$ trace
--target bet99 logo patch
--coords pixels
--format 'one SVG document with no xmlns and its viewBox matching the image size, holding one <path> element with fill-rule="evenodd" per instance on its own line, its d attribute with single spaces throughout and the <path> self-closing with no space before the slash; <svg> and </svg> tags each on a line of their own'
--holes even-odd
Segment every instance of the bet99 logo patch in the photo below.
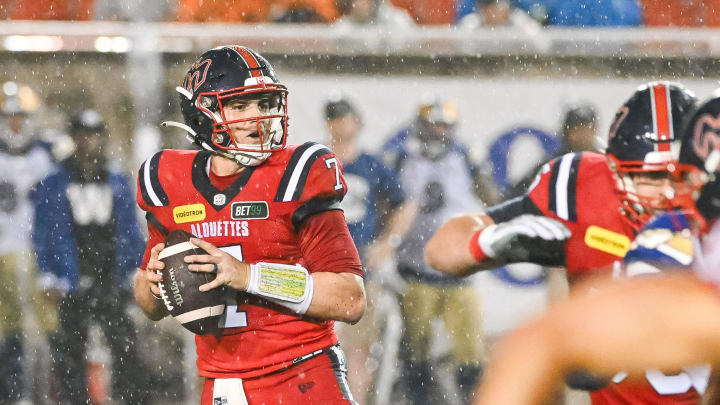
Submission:
<svg viewBox="0 0 720 405">
<path fill-rule="evenodd" d="M 263 201 L 256 201 L 252 202 L 234 202 L 231 207 L 231 219 L 236 220 L 265 219 L 269 217 L 269 210 L 267 202 Z"/>
</svg>

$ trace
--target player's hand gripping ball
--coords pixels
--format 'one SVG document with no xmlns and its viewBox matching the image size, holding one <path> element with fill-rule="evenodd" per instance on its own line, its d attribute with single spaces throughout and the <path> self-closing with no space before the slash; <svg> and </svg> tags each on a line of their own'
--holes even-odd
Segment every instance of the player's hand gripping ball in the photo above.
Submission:
<svg viewBox="0 0 720 405">
<path fill-rule="evenodd" d="M 219 321 L 225 309 L 222 287 L 203 292 L 199 291 L 200 286 L 209 282 L 215 278 L 215 274 L 192 272 L 188 270 L 188 264 L 183 261 L 185 256 L 207 254 L 204 250 L 189 242 L 192 235 L 182 230 L 175 230 L 168 234 L 165 241 L 165 248 L 159 253 L 159 259 L 166 265 L 161 272 L 164 281 L 158 284 L 164 304 L 172 316 L 181 323 L 183 327 L 196 334 L 213 334 L 219 331 Z"/>
</svg>

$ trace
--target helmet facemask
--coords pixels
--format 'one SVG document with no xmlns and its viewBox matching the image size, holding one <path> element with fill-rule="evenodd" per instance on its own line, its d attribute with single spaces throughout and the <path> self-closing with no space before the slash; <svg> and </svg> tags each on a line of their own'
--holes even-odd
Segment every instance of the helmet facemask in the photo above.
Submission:
<svg viewBox="0 0 720 405">
<path fill-rule="evenodd" d="M 415 129 L 418 139 L 421 143 L 418 148 L 422 155 L 431 160 L 437 160 L 446 155 L 454 138 L 458 119 L 458 113 L 456 104 L 450 100 L 439 100 L 431 99 L 420 106 L 415 124 Z"/>
<path fill-rule="evenodd" d="M 202 146 L 246 166 L 257 166 L 269 157 L 271 153 L 281 150 L 285 147 L 287 127 L 287 91 L 283 85 L 262 82 L 255 85 L 245 86 L 222 91 L 199 93 L 195 100 L 195 107 L 203 114 L 213 120 L 213 128 L 210 138 L 212 145 L 203 144 Z M 258 139 L 257 143 L 251 140 Z"/>
<path fill-rule="evenodd" d="M 676 195 L 676 188 L 678 164 L 674 156 L 659 155 L 655 156 L 648 154 L 646 162 L 624 162 L 619 160 L 614 156 L 608 155 L 610 166 L 615 175 L 616 181 L 616 192 L 622 203 L 623 218 L 635 229 L 639 230 L 655 213 L 667 211 L 673 208 Z M 651 183 L 665 179 L 669 180 L 672 187 L 668 187 L 664 193 L 654 193 L 650 194 L 644 193 L 637 188 L 645 180 Z"/>
<path fill-rule="evenodd" d="M 665 81 L 651 82 L 639 87 L 617 112 L 610 128 L 606 152 L 610 166 L 616 178 L 616 191 L 622 203 L 622 212 L 627 222 L 638 231 L 653 215 L 673 208 L 671 201 L 675 198 L 674 183 L 677 177 L 672 174 L 678 170 L 679 142 L 677 135 L 682 132 L 682 118 L 693 108 L 696 99 L 693 93 L 676 83 Z"/>
<path fill-rule="evenodd" d="M 34 123 L 34 115 L 40 106 L 40 102 L 37 94 L 29 87 L 25 85 L 20 85 L 14 82 L 6 82 L 2 84 L 0 94 L 0 117 L 0 142 L 12 153 L 21 153 L 29 147 L 34 140 L 36 129 Z"/>
<path fill-rule="evenodd" d="M 678 169 L 673 173 L 675 194 L 671 202 L 673 209 L 681 210 L 689 215 L 694 221 L 698 225 L 698 229 L 702 232 L 707 231 L 707 222 L 705 218 L 707 212 L 702 213 L 698 206 L 704 204 L 707 199 L 707 191 L 712 188 L 715 193 L 714 187 L 707 187 L 708 183 L 715 183 L 714 175 L 710 175 L 691 164 L 678 163 Z"/>
</svg>

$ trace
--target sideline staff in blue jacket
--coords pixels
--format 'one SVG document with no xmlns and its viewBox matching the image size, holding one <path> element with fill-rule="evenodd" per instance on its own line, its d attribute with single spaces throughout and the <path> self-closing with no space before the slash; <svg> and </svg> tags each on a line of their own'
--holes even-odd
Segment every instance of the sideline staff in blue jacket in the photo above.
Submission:
<svg viewBox="0 0 720 405">
<path fill-rule="evenodd" d="M 136 350 L 136 336 L 134 326 L 123 310 L 129 296 L 129 276 L 137 266 L 144 246 L 134 207 L 134 195 L 127 177 L 107 168 L 105 153 L 107 132 L 105 123 L 96 111 L 86 110 L 71 119 L 69 131 L 76 146 L 75 152 L 61 164 L 57 172 L 50 175 L 39 184 L 34 196 L 35 212 L 34 240 L 40 270 L 48 282 L 45 286 L 48 296 L 58 300 L 59 312 L 59 332 L 50 340 L 54 356 L 53 367 L 60 383 L 60 398 L 63 403 L 84 403 L 89 400 L 85 375 L 85 349 L 90 320 L 96 322 L 102 329 L 113 357 L 114 373 L 114 398 L 121 398 L 128 404 L 142 404 L 147 403 L 146 374 Z"/>
</svg>

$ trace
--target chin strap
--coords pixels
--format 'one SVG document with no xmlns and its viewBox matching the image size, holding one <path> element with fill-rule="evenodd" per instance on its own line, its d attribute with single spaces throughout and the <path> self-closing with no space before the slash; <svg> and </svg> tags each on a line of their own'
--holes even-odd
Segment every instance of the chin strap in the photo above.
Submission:
<svg viewBox="0 0 720 405">
<path fill-rule="evenodd" d="M 192 128 L 185 124 L 173 121 L 163 121 L 161 124 L 162 127 L 175 127 L 180 128 L 184 130 L 194 137 L 198 135 L 197 134 Z"/>
<path fill-rule="evenodd" d="M 182 123 L 177 122 L 173 121 L 165 121 L 161 123 L 161 127 L 176 127 L 182 129 L 187 132 L 186 137 L 191 143 L 196 143 L 197 135 L 195 131 L 190 127 Z"/>
<path fill-rule="evenodd" d="M 165 121 L 161 123 L 161 127 L 174 127 L 179 128 L 187 132 L 186 137 L 191 143 L 197 144 L 204 149 L 235 161 L 244 166 L 255 166 L 263 162 L 266 159 L 259 158 L 250 154 L 241 152 L 235 153 L 231 153 L 213 148 L 205 142 L 199 139 L 196 132 L 189 126 L 183 123 L 172 121 Z"/>
<path fill-rule="evenodd" d="M 187 140 L 202 147 L 204 149 L 213 152 L 217 152 L 225 156 L 227 155 L 219 152 L 213 148 L 205 142 L 199 140 L 196 132 L 192 128 L 185 124 L 173 121 L 165 121 L 161 123 L 161 127 L 176 127 L 182 129 L 187 132 L 186 136 Z M 228 157 L 232 159 L 233 158 L 230 154 Z"/>
</svg>

